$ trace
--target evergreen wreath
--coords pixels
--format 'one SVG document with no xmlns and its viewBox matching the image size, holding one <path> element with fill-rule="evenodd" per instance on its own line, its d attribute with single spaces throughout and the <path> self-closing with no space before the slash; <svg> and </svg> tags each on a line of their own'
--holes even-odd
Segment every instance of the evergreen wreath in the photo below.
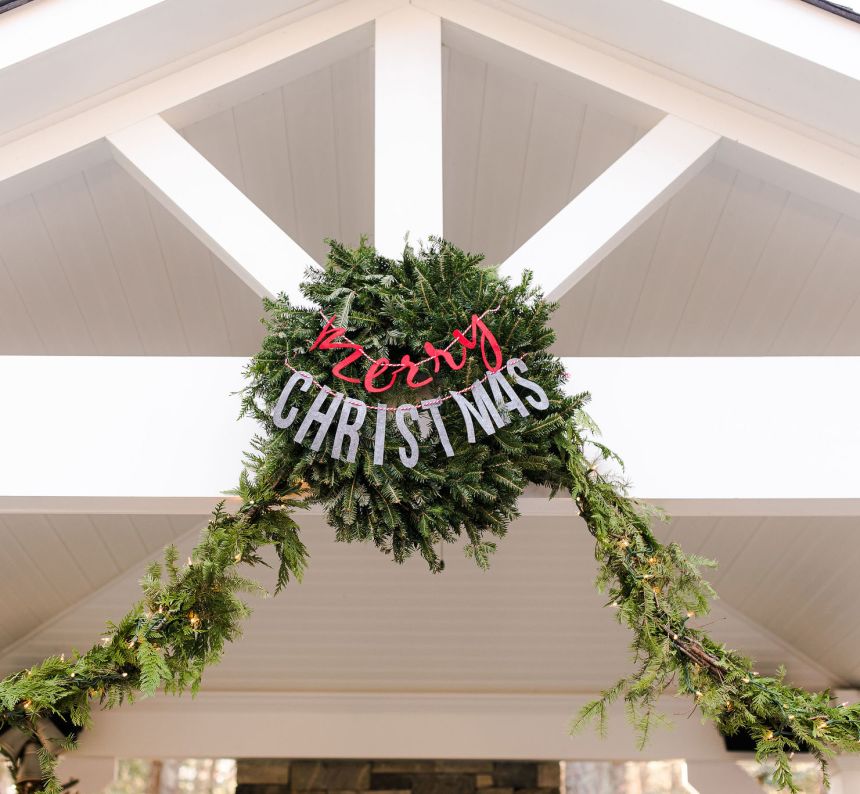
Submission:
<svg viewBox="0 0 860 794">
<path fill-rule="evenodd" d="M 588 395 L 565 396 L 561 363 L 546 351 L 554 338 L 546 324 L 552 308 L 526 278 L 513 286 L 479 265 L 481 260 L 439 239 L 417 251 L 407 247 L 401 260 L 385 259 L 365 244 L 354 250 L 333 243 L 327 269 L 309 274 L 303 293 L 348 326 L 349 334 L 378 356 L 396 357 L 411 350 L 410 338 L 441 341 L 473 314 L 500 307 L 493 317 L 494 331 L 509 354 L 528 359 L 528 374 L 550 397 L 547 411 L 523 421 L 518 417 L 476 445 L 466 444 L 455 422 L 449 423 L 454 458 L 445 457 L 432 433 L 422 440 L 422 459 L 411 469 L 390 456 L 386 465 L 373 467 L 363 451 L 353 463 L 332 459 L 329 441 L 315 451 L 301 446 L 272 422 L 272 412 L 292 365 L 308 369 L 326 385 L 331 358 L 310 347 L 321 326 L 319 312 L 292 306 L 285 297 L 267 304 L 269 333 L 249 368 L 242 410 L 260 420 L 264 432 L 255 440 L 237 491 L 242 504 L 234 514 L 217 508 L 187 564 L 180 565 L 174 547 L 167 550 L 164 566 L 153 564 L 143 582 L 143 598 L 93 648 L 81 655 L 51 657 L 0 682 L 0 742 L 17 731 L 38 742 L 46 718 L 86 727 L 94 700 L 108 707 L 162 690 L 173 693 L 198 689 L 205 667 L 219 660 L 226 642 L 236 639 L 248 610 L 240 595 L 261 589 L 238 572 L 239 565 L 260 565 L 262 548 L 272 545 L 280 561 L 277 591 L 303 572 L 307 555 L 292 513 L 315 501 L 323 506 L 339 541 L 371 540 L 400 562 L 417 550 L 435 572 L 442 567 L 434 546 L 465 533 L 467 553 L 486 566 L 494 538 L 503 535 L 524 486 L 531 481 L 569 493 L 595 543 L 599 589 L 607 591 L 616 619 L 631 630 L 636 670 L 583 709 L 573 729 L 594 718 L 603 730 L 608 703 L 621 698 L 644 743 L 656 712 L 658 698 L 669 689 L 691 698 L 696 708 L 724 734 L 747 733 L 755 740 L 757 758 L 776 761 L 775 783 L 794 792 L 790 756 L 805 749 L 820 761 L 826 780 L 827 758 L 834 753 L 860 751 L 860 706 L 833 703 L 829 692 L 813 693 L 785 684 L 784 675 L 760 676 L 747 658 L 718 644 L 691 621 L 706 612 L 713 593 L 698 569 L 708 561 L 685 554 L 676 544 L 662 545 L 652 533 L 653 512 L 627 496 L 622 483 L 598 464 L 614 455 L 596 440 L 597 430 L 583 411 Z M 56 794 L 62 789 L 55 775 L 57 743 L 43 742 L 43 790 Z M 459 373 L 439 373 L 433 390 L 460 390 L 480 373 L 467 369 Z M 293 403 L 306 409 L 310 397 L 295 391 Z M 19 792 L 33 791 L 33 782 L 19 778 Z M 399 442 L 386 434 L 385 450 Z M 14 773 L 22 759 L 8 757 Z"/>
<path fill-rule="evenodd" d="M 267 432 L 254 440 L 254 454 L 247 462 L 258 480 L 277 482 L 305 481 L 308 485 L 307 503 L 320 503 L 339 541 L 372 541 L 399 563 L 418 551 L 435 573 L 444 568 L 438 545 L 466 535 L 466 552 L 485 568 L 496 545 L 488 538 L 504 536 L 509 522 L 517 516 L 517 500 L 528 483 L 569 490 L 570 482 L 562 447 L 567 421 L 583 398 L 567 397 L 563 389 L 565 374 L 560 360 L 546 351 L 556 337 L 547 324 L 552 308 L 532 285 L 530 273 L 514 286 L 479 266 L 480 258 L 439 242 L 418 253 L 407 247 L 401 260 L 387 260 L 366 244 L 353 251 L 332 241 L 328 268 L 309 272 L 302 293 L 322 310 L 294 307 L 287 300 L 266 301 L 268 334 L 246 373 L 250 381 L 243 398 L 243 412 L 256 418 Z M 438 406 L 454 456 L 447 457 L 434 426 L 422 440 L 420 458 L 412 469 L 399 461 L 396 450 L 403 441 L 390 420 L 386 426 L 385 465 L 373 465 L 374 422 L 365 420 L 356 461 L 348 464 L 331 456 L 334 434 L 327 434 L 318 452 L 293 440 L 295 427 L 280 431 L 273 422 L 273 409 L 293 369 L 312 372 L 320 385 L 362 402 L 369 397 L 363 387 L 332 376 L 332 352 L 310 349 L 322 326 L 321 316 L 336 317 L 349 339 L 363 347 L 372 358 L 399 362 L 403 355 L 414 354 L 419 340 L 445 341 L 473 315 L 491 311 L 493 332 L 506 356 L 528 361 L 528 378 L 538 383 L 549 397 L 550 408 L 526 419 L 513 413 L 510 423 L 470 445 L 457 405 L 451 399 Z M 426 397 L 460 390 L 484 376 L 479 358 L 470 355 L 461 370 L 441 369 L 421 394 Z M 400 379 L 383 397 L 391 405 L 416 402 L 416 390 L 407 388 Z M 302 416 L 308 411 L 316 391 L 292 391 L 290 402 Z"/>
</svg>

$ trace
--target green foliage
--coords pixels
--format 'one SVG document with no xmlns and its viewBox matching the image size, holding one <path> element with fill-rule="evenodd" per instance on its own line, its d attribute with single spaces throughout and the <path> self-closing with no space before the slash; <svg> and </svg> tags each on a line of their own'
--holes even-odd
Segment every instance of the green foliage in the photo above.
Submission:
<svg viewBox="0 0 860 794">
<path fill-rule="evenodd" d="M 546 352 L 555 338 L 548 322 L 553 306 L 542 299 L 528 275 L 513 285 L 478 264 L 482 260 L 438 239 L 419 252 L 407 247 L 401 260 L 385 259 L 367 244 L 353 250 L 332 242 L 327 268 L 310 271 L 302 287 L 304 295 L 347 332 L 348 339 L 362 345 L 370 357 L 398 362 L 407 353 L 414 362 L 424 358 L 424 341 L 445 348 L 455 330 L 466 330 L 472 315 L 498 308 L 485 318 L 507 358 L 525 358 L 530 379 L 540 384 L 550 397 L 550 408 L 527 419 L 515 414 L 508 425 L 470 445 L 460 410 L 451 399 L 439 406 L 455 456 L 447 458 L 435 430 L 421 445 L 420 461 L 412 470 L 401 464 L 396 450 L 403 443 L 391 419 L 387 425 L 385 466 L 373 465 L 374 412 L 369 412 L 362 427 L 358 456 L 353 464 L 330 457 L 334 434 L 329 432 L 319 453 L 294 442 L 295 426 L 280 431 L 272 422 L 272 410 L 292 372 L 283 362 L 313 374 L 318 382 L 353 399 L 369 400 L 363 385 L 345 382 L 330 373 L 345 351 L 309 350 L 324 326 L 319 310 L 293 306 L 285 297 L 266 303 L 268 332 L 260 352 L 246 369 L 249 382 L 243 394 L 243 412 L 257 419 L 266 430 L 249 461 L 261 477 L 276 480 L 288 471 L 309 483 L 308 501 L 322 505 L 339 541 L 371 541 L 399 562 L 418 551 L 434 572 L 444 568 L 438 545 L 466 535 L 469 554 L 484 568 L 495 545 L 486 537 L 502 537 L 517 512 L 517 499 L 528 482 L 566 489 L 569 477 L 560 452 L 566 421 L 578 404 L 564 393 L 561 361 Z M 472 353 L 461 371 L 443 367 L 420 393 L 398 385 L 380 396 L 388 405 L 410 404 L 469 386 L 486 373 L 480 356 Z M 318 393 L 313 387 L 306 394 L 294 389 L 290 401 L 302 418 Z M 364 360 L 350 366 L 344 374 L 361 379 L 369 362 Z M 429 364 L 422 368 L 420 379 L 435 373 Z"/>
<path fill-rule="evenodd" d="M 747 659 L 715 642 L 690 619 L 706 613 L 713 592 L 698 570 L 708 562 L 657 540 L 650 527 L 655 516 L 627 496 L 622 483 L 603 473 L 586 452 L 596 449 L 602 461 L 620 461 L 596 439 L 597 429 L 584 411 L 587 395 L 564 396 L 562 363 L 546 351 L 554 337 L 547 324 L 551 310 L 527 277 L 514 286 L 479 266 L 480 259 L 439 240 L 417 253 L 407 247 L 401 262 L 382 258 L 366 244 L 353 251 L 333 243 L 328 269 L 308 274 L 304 294 L 340 320 L 372 356 L 398 360 L 427 340 L 444 347 L 453 329 L 463 329 L 471 315 L 499 306 L 490 323 L 507 357 L 527 357 L 530 377 L 550 396 L 550 409 L 525 422 L 520 417 L 474 446 L 466 443 L 461 421 L 446 422 L 456 456 L 448 459 L 434 434 L 423 442 L 420 464 L 408 470 L 396 458 L 397 437 L 386 437 L 387 464 L 373 467 L 368 437 L 354 465 L 331 459 L 329 441 L 315 454 L 272 425 L 271 410 L 289 374 L 283 359 L 360 399 L 348 384 L 332 381 L 330 353 L 308 350 L 321 328 L 318 312 L 291 306 L 286 297 L 267 304 L 269 334 L 248 368 L 249 384 L 243 393 L 243 412 L 260 420 L 265 432 L 255 439 L 236 492 L 242 503 L 235 515 L 217 508 L 186 566 L 180 565 L 175 548 L 167 549 L 163 565 L 153 564 L 142 581 L 143 597 L 93 648 L 81 655 L 53 657 L 0 681 L 0 730 L 14 725 L 34 736 L 37 717 L 54 716 L 80 727 L 89 725 L 91 703 L 114 706 L 160 689 L 174 693 L 198 689 L 204 669 L 219 660 L 226 643 L 236 639 L 248 610 L 241 597 L 261 588 L 238 573 L 238 566 L 263 564 L 262 549 L 271 545 L 279 559 L 277 589 L 302 576 L 307 555 L 292 513 L 312 502 L 321 503 L 340 541 L 371 541 L 400 562 L 417 550 L 435 572 L 443 567 L 434 547 L 465 535 L 466 553 L 486 568 L 498 538 L 516 514 L 516 501 L 527 482 L 570 492 L 595 543 L 599 588 L 606 591 L 618 621 L 632 631 L 635 670 L 582 710 L 574 728 L 593 718 L 604 731 L 608 705 L 620 698 L 644 742 L 658 715 L 658 698 L 669 689 L 690 697 L 702 716 L 728 735 L 745 730 L 756 740 L 758 758 L 773 763 L 775 783 L 795 792 L 789 756 L 801 748 L 813 753 L 825 770 L 830 753 L 860 750 L 860 707 L 833 705 L 829 692 L 812 693 L 787 685 L 782 674 L 761 677 Z M 474 356 L 460 373 L 440 371 L 432 395 L 462 388 L 484 374 Z M 47 791 L 58 791 L 53 758 L 43 758 Z M 416 401 L 413 392 L 387 394 L 391 403 Z M 295 393 L 300 414 L 312 397 Z M 448 402 L 443 417 L 459 409 Z"/>
</svg>

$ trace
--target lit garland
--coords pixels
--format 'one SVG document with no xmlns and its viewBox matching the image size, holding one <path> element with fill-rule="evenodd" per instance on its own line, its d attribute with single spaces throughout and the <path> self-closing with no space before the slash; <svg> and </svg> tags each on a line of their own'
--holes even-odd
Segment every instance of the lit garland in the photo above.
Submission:
<svg viewBox="0 0 860 794">
<path fill-rule="evenodd" d="M 561 362 L 546 351 L 554 339 L 547 323 L 551 309 L 526 279 L 513 286 L 479 266 L 479 259 L 438 240 L 418 253 L 407 248 L 401 261 L 385 260 L 366 245 L 354 251 L 333 244 L 327 271 L 308 275 L 304 294 L 350 327 L 350 336 L 383 357 L 405 349 L 410 334 L 438 340 L 475 311 L 495 306 L 494 331 L 512 359 L 529 356 L 529 375 L 548 396 L 549 408 L 539 417 L 511 416 L 473 446 L 456 426 L 451 433 L 452 458 L 430 445 L 412 469 L 395 459 L 376 467 L 365 450 L 354 463 L 332 459 L 330 436 L 315 451 L 296 444 L 291 434 L 273 424 L 273 409 L 291 372 L 284 360 L 296 361 L 325 387 L 332 387 L 325 351 L 307 349 L 318 330 L 317 312 L 293 308 L 285 298 L 267 305 L 269 333 L 249 368 L 243 408 L 263 424 L 236 492 L 242 504 L 234 515 L 218 507 L 186 565 L 179 567 L 175 548 L 168 549 L 163 567 L 153 564 L 143 582 L 143 598 L 84 655 L 51 657 L 0 682 L 0 732 L 16 729 L 37 737 L 39 721 L 52 716 L 81 727 L 89 724 L 92 699 L 111 707 L 161 689 L 173 693 L 198 689 L 204 668 L 220 659 L 225 643 L 235 639 L 248 611 L 240 596 L 261 588 L 236 572 L 239 564 L 259 565 L 263 547 L 272 545 L 279 559 L 278 590 L 303 572 L 306 556 L 292 512 L 313 502 L 322 504 L 341 541 L 371 540 L 399 561 L 418 551 L 434 571 L 443 568 L 435 547 L 465 534 L 468 553 L 485 566 L 494 547 L 483 535 L 502 536 L 516 512 L 516 499 L 529 481 L 570 493 L 595 543 L 599 588 L 606 590 L 618 620 L 632 631 L 637 670 L 584 709 L 575 726 L 595 717 L 602 731 L 609 702 L 623 698 L 644 743 L 660 696 L 670 688 L 690 697 L 698 710 L 727 735 L 744 729 L 755 739 L 758 758 L 776 761 L 776 783 L 795 792 L 789 758 L 799 750 L 809 751 L 825 766 L 831 752 L 860 750 L 860 707 L 832 703 L 829 693 L 811 693 L 784 684 L 783 676 L 760 676 L 744 657 L 719 645 L 689 621 L 706 613 L 712 590 L 698 572 L 705 560 L 684 554 L 676 544 L 662 545 L 651 532 L 652 515 L 586 455 L 596 447 L 602 460 L 613 458 L 583 410 L 588 395 L 567 396 Z M 442 373 L 438 385 L 451 392 L 479 379 L 480 373 L 470 361 L 461 372 Z M 44 753 L 45 790 L 59 794 L 53 758 Z M 356 387 L 346 387 L 348 399 L 361 399 Z M 312 398 L 301 393 L 296 397 L 306 410 Z"/>
</svg>

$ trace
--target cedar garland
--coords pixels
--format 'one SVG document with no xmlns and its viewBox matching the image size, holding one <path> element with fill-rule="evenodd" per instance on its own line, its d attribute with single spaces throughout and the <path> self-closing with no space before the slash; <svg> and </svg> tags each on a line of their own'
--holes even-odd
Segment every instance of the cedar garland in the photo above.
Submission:
<svg viewBox="0 0 860 794">
<path fill-rule="evenodd" d="M 468 552 L 484 567 L 494 547 L 483 535 L 502 536 L 516 512 L 516 499 L 528 481 L 570 493 L 595 544 L 599 589 L 606 591 L 618 621 L 630 629 L 636 669 L 584 708 L 572 728 L 595 719 L 603 732 L 609 703 L 622 698 L 644 744 L 655 717 L 658 698 L 669 689 L 691 698 L 695 708 L 725 734 L 746 731 L 755 739 L 758 759 L 776 762 L 775 783 L 795 793 L 789 757 L 801 749 L 819 759 L 826 779 L 827 758 L 835 752 L 860 750 L 860 707 L 834 704 L 828 692 L 812 693 L 786 684 L 784 674 L 760 676 L 745 657 L 716 643 L 690 620 L 706 613 L 713 592 L 699 571 L 708 561 L 659 542 L 651 530 L 654 513 L 627 496 L 622 483 L 601 471 L 600 460 L 618 459 L 597 440 L 597 430 L 584 411 L 587 395 L 565 396 L 560 362 L 546 352 L 554 337 L 546 323 L 552 309 L 526 279 L 513 286 L 479 266 L 480 257 L 468 255 L 439 239 L 417 252 L 407 248 L 401 261 L 386 260 L 365 244 L 354 250 L 333 243 L 327 270 L 309 274 L 304 286 L 306 296 L 349 324 L 349 333 L 376 355 L 395 356 L 413 337 L 440 339 L 472 313 L 499 304 L 497 335 L 507 356 L 529 355 L 529 373 L 552 395 L 549 416 L 515 420 L 511 427 L 468 447 L 451 427 L 456 458 L 421 457 L 425 466 L 411 473 L 394 461 L 376 472 L 365 463 L 346 464 L 300 447 L 271 424 L 271 408 L 284 381 L 284 354 L 303 359 L 302 367 L 323 374 L 327 359 L 306 349 L 318 331 L 316 312 L 292 307 L 285 297 L 267 304 L 269 331 L 260 354 L 250 363 L 242 408 L 264 424 L 236 491 L 242 506 L 233 514 L 218 506 L 186 566 L 179 564 L 175 548 L 168 548 L 163 565 L 153 564 L 142 583 L 144 597 L 89 652 L 71 657 L 53 656 L 0 682 L 0 730 L 16 727 L 35 736 L 38 718 L 52 715 L 81 727 L 90 723 L 93 702 L 109 707 L 163 690 L 173 693 L 198 690 L 205 667 L 218 661 L 226 643 L 237 638 L 248 609 L 240 597 L 261 587 L 238 573 L 238 566 L 262 564 L 261 550 L 272 545 L 279 561 L 277 591 L 302 574 L 307 557 L 293 513 L 311 503 L 322 503 L 340 541 L 371 540 L 400 562 L 417 550 L 435 572 L 443 567 L 434 546 L 466 534 Z M 44 753 L 45 791 L 60 794 L 52 757 Z M 442 376 L 442 387 L 461 388 L 475 373 Z M 361 498 L 343 502 L 348 483 Z M 600 461 L 588 456 L 596 448 Z"/>
</svg>

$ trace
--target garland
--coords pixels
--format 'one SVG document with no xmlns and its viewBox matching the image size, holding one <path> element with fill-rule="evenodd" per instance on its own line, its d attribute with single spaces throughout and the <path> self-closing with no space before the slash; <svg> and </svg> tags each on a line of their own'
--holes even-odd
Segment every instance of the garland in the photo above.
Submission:
<svg viewBox="0 0 860 794">
<path fill-rule="evenodd" d="M 407 247 L 400 262 L 382 258 L 368 245 L 352 250 L 333 243 L 326 271 L 310 273 L 303 286 L 305 296 L 339 318 L 350 333 L 347 341 L 390 361 L 403 360 L 410 350 L 406 332 L 441 344 L 471 313 L 493 308 L 493 333 L 511 359 L 528 359 L 528 378 L 546 394 L 549 404 L 539 415 L 514 411 L 517 402 L 505 391 L 508 407 L 479 443 L 471 444 L 453 399 L 438 407 L 454 454 L 448 457 L 436 425 L 421 434 L 421 457 L 410 467 L 397 457 L 406 437 L 401 428 L 384 426 L 384 465 L 374 464 L 375 422 L 355 429 L 359 441 L 353 462 L 331 456 L 334 438 L 323 432 L 318 450 L 295 442 L 295 429 L 276 424 L 274 410 L 292 373 L 285 360 L 314 375 L 321 388 L 343 387 L 346 400 L 361 401 L 358 382 L 335 383 L 330 350 L 311 345 L 320 332 L 319 314 L 291 306 L 285 297 L 267 304 L 269 334 L 248 368 L 242 410 L 260 421 L 265 432 L 255 438 L 236 492 L 242 502 L 235 514 L 217 507 L 186 565 L 179 565 L 175 548 L 168 548 L 163 565 L 153 564 L 142 582 L 143 598 L 89 652 L 71 657 L 53 656 L 0 682 L 0 733 L 18 731 L 28 737 L 43 736 L 46 717 L 82 728 L 89 724 L 93 701 L 111 707 L 163 689 L 171 694 L 198 690 L 205 667 L 219 660 L 225 644 L 235 639 L 248 610 L 240 596 L 261 590 L 255 582 L 238 574 L 239 565 L 259 565 L 263 548 L 272 545 L 279 561 L 277 591 L 302 574 L 307 558 L 293 513 L 314 502 L 322 505 L 339 541 L 372 541 L 399 562 L 417 551 L 435 572 L 444 567 L 434 547 L 465 534 L 467 553 L 484 567 L 496 545 L 488 537 L 503 537 L 523 487 L 532 482 L 570 493 L 595 544 L 599 587 L 607 592 L 617 620 L 632 631 L 636 670 L 583 709 L 573 728 L 595 719 L 603 731 L 609 703 L 622 698 L 644 744 L 656 714 L 657 699 L 669 689 L 692 698 L 695 707 L 725 735 L 745 731 L 755 739 L 757 758 L 776 762 L 776 785 L 796 792 L 789 761 L 794 751 L 809 751 L 819 760 L 826 780 L 827 758 L 835 752 L 860 750 L 860 706 L 834 705 L 828 692 L 812 693 L 785 684 L 784 676 L 758 676 L 748 659 L 720 645 L 689 621 L 706 613 L 713 592 L 698 570 L 706 561 L 659 542 L 651 531 L 652 513 L 626 495 L 622 484 L 597 466 L 614 455 L 596 440 L 597 430 L 583 411 L 588 395 L 567 396 L 560 361 L 546 351 L 554 338 L 546 323 L 552 309 L 526 279 L 514 286 L 479 267 L 480 257 L 468 255 L 441 240 L 417 252 Z M 449 393 L 483 380 L 477 358 L 464 355 L 460 369 L 434 371 L 433 389 Z M 74 728 L 67 741 L 42 749 L 43 782 L 20 782 L 19 790 L 61 791 L 54 771 L 57 752 L 74 744 Z M 307 414 L 319 396 L 295 390 L 289 397 L 298 414 Z M 414 402 L 403 383 L 392 387 L 390 397 Z"/>
</svg>

